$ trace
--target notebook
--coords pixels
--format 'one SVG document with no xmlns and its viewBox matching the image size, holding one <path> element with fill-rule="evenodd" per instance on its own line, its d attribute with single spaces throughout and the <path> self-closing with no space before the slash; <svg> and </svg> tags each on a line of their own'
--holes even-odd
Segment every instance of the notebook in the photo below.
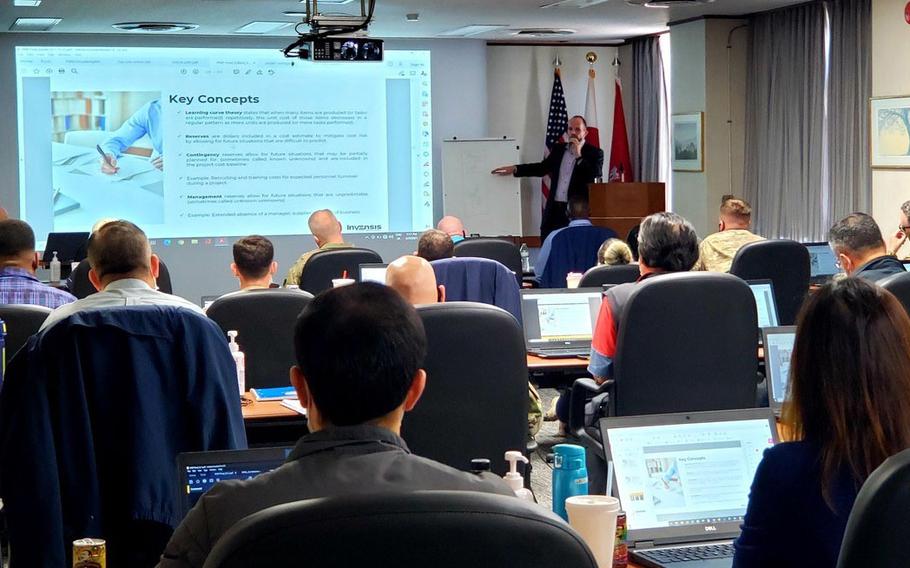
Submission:
<svg viewBox="0 0 910 568">
<path fill-rule="evenodd" d="M 688 568 L 729 568 L 732 564 L 732 541 L 739 533 L 755 471 L 765 450 L 778 441 L 774 418 L 767 408 L 609 418 L 601 419 L 599 424 L 603 438 L 608 462 L 608 481 L 627 516 L 628 540 L 634 562 L 654 568 L 681 566 Z"/>
<path fill-rule="evenodd" d="M 521 307 L 527 352 L 542 357 L 567 357 L 586 356 L 590 354 L 592 336 L 602 299 L 602 292 L 600 288 L 579 288 L 575 289 L 541 289 L 521 290 Z"/>
<path fill-rule="evenodd" d="M 791 355 L 794 344 L 796 332 L 796 326 L 783 326 L 763 329 L 763 340 L 769 405 L 776 415 L 780 414 L 781 407 L 787 393 Z"/>
<path fill-rule="evenodd" d="M 388 264 L 380 263 L 365 263 L 359 265 L 359 282 L 376 282 L 384 285 L 386 281 L 385 277 Z"/>
<path fill-rule="evenodd" d="M 245 480 L 278 467 L 284 463 L 293 448 L 289 447 L 271 447 L 254 449 L 180 453 L 177 457 L 179 500 L 181 507 L 181 519 L 194 506 L 201 496 L 217 482 L 228 480 Z"/>
<path fill-rule="evenodd" d="M 752 291 L 756 301 L 758 326 L 760 328 L 774 327 L 779 325 L 778 315 L 772 281 L 765 279 L 760 280 L 749 280 L 747 283 Z"/>
<path fill-rule="evenodd" d="M 832 279 L 834 275 L 839 274 L 841 271 L 837 264 L 837 258 L 829 244 L 825 242 L 816 242 L 812 243 L 804 243 L 810 255 L 810 282 L 814 284 L 822 284 Z"/>
</svg>

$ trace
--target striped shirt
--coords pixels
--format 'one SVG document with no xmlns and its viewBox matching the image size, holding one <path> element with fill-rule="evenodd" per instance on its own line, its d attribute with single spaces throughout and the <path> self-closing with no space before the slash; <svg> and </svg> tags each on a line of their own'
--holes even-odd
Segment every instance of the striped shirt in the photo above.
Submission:
<svg viewBox="0 0 910 568">
<path fill-rule="evenodd" d="M 0 268 L 0 304 L 25 304 L 45 306 L 52 309 L 76 301 L 75 297 L 69 293 L 43 284 L 28 270 L 16 267 Z"/>
</svg>

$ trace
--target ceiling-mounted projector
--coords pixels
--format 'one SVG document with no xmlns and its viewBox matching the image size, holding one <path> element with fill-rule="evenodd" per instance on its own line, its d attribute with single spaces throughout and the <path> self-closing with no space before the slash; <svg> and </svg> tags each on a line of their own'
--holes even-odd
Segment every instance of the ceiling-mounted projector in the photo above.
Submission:
<svg viewBox="0 0 910 568">
<path fill-rule="evenodd" d="M 338 37 L 342 36 L 363 36 L 372 20 L 375 7 L 375 0 L 360 0 L 360 14 L 341 14 L 335 13 L 323 14 L 319 12 L 319 0 L 305 0 L 306 10 L 304 20 L 295 28 L 299 35 L 297 40 L 283 50 L 284 56 L 305 59 L 343 61 L 382 61 L 382 41 L 373 39 L 358 37 Z M 309 32 L 303 32 L 298 28 L 309 25 Z"/>
</svg>

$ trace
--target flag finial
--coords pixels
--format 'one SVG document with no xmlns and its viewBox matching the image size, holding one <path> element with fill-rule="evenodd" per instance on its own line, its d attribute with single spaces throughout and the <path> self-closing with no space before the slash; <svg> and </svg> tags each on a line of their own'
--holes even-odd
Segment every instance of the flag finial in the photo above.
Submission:
<svg viewBox="0 0 910 568">
<path fill-rule="evenodd" d="M 558 68 L 562 66 L 562 61 L 558 54 L 559 53 L 557 53 L 553 61 L 553 65 Z"/>
<path fill-rule="evenodd" d="M 591 51 L 586 53 L 585 58 L 588 63 L 592 65 L 598 60 L 598 56 L 595 52 Z"/>
</svg>

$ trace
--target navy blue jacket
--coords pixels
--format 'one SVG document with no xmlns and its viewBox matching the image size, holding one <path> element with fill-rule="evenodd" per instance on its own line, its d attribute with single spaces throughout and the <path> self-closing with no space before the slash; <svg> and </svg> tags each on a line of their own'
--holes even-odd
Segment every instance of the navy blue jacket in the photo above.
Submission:
<svg viewBox="0 0 910 568">
<path fill-rule="evenodd" d="M 561 229 L 552 239 L 550 252 L 546 264 L 543 268 L 540 278 L 540 287 L 545 288 L 566 288 L 566 277 L 569 272 L 576 272 L 583 273 L 597 264 L 597 252 L 604 241 L 617 236 L 615 232 L 609 228 L 594 226 L 578 226 Z"/>
<path fill-rule="evenodd" d="M 222 332 L 214 322 L 189 310 L 159 306 L 134 306 L 88 310 L 74 314 L 33 337 L 11 362 L 0 396 L 0 492 L 9 522 L 13 567 L 68 567 L 72 540 L 84 537 L 108 538 L 132 521 L 151 521 L 175 528 L 179 520 L 176 456 L 179 452 L 246 448 L 235 366 Z"/>
<path fill-rule="evenodd" d="M 520 292 L 515 275 L 507 268 L 497 261 L 480 258 L 457 257 L 431 261 L 437 282 L 445 287 L 447 301 L 467 301 L 483 303 L 497 306 L 509 312 L 521 324 Z"/>
<path fill-rule="evenodd" d="M 877 282 L 892 275 L 906 272 L 902 262 L 895 257 L 889 255 L 876 258 L 859 267 L 852 275 L 856 277 L 860 277 L 872 282 Z"/>
<path fill-rule="evenodd" d="M 766 450 L 754 478 L 741 534 L 735 543 L 734 568 L 769 567 L 835 567 L 847 521 L 860 487 L 844 471 L 834 481 L 830 494 L 834 505 L 833 512 L 825 502 L 821 493 L 818 446 L 805 441 L 784 443 Z"/>
</svg>

